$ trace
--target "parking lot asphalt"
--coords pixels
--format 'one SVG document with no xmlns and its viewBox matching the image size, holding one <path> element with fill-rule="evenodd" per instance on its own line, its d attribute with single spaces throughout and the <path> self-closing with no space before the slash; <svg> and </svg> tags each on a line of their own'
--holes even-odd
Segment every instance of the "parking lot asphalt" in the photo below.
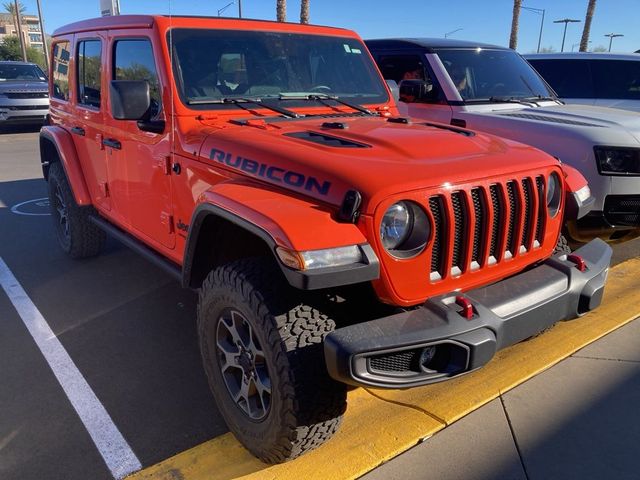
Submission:
<svg viewBox="0 0 640 480">
<path fill-rule="evenodd" d="M 0 134 L 0 256 L 39 311 L 143 466 L 147 467 L 226 433 L 227 429 L 212 401 L 201 366 L 195 328 L 195 294 L 184 290 L 163 272 L 113 241 L 109 241 L 105 253 L 97 258 L 80 261 L 68 259 L 57 246 L 47 213 L 46 186 L 40 170 L 36 129 L 16 129 Z M 114 477 L 95 447 L 89 434 L 7 295 L 0 290 L 0 478 L 4 480 L 57 479 L 109 479 Z M 614 263 L 638 256 L 640 241 L 615 246 Z M 357 397 L 354 402 L 367 403 L 367 399 Z"/>
</svg>

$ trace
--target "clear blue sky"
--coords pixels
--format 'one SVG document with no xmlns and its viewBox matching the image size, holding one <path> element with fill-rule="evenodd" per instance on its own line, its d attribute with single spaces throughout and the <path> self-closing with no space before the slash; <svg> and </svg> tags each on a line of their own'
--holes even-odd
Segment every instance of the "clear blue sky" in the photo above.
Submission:
<svg viewBox="0 0 640 480">
<path fill-rule="evenodd" d="M 450 37 L 503 45 L 508 45 L 513 2 L 509 0 L 480 1 L 476 0 L 407 0 L 403 1 L 375 0 L 311 0 L 311 23 L 343 27 L 355 30 L 364 38 L 374 38 L 398 36 L 420 36 L 443 37 L 445 33 L 460 29 Z M 614 39 L 612 51 L 629 52 L 640 49 L 640 0 L 598 0 L 591 33 L 592 46 L 608 46 L 609 39 L 603 36 L 607 33 L 623 33 L 624 37 Z M 584 21 L 588 0 L 524 0 L 524 6 L 546 10 L 543 31 L 542 46 L 560 50 L 564 25 L 551 23 L 555 20 L 568 17 Z M 122 13 L 161 13 L 214 15 L 232 0 L 120 0 Z M 47 33 L 67 23 L 99 15 L 99 0 L 42 0 Z M 524 10 L 521 14 L 518 50 L 524 53 L 534 51 L 537 46 L 541 15 Z M 242 0 L 243 17 L 275 20 L 275 0 Z M 564 50 L 578 49 L 583 23 L 569 24 Z M 287 21 L 299 21 L 300 0 L 288 0 Z M 22 0 L 29 13 L 37 13 L 36 0 Z M 227 8 L 222 15 L 237 16 L 237 0 L 235 4 Z"/>
</svg>

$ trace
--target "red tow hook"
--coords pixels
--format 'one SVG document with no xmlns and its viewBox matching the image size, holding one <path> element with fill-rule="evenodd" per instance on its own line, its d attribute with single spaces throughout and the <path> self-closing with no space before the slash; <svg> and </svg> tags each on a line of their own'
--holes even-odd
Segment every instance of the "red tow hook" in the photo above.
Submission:
<svg viewBox="0 0 640 480">
<path fill-rule="evenodd" d="M 576 267 L 580 272 L 584 272 L 588 269 L 586 263 L 583 258 L 578 255 L 573 254 L 569 254 L 568 256 L 567 254 L 567 260 L 572 263 L 574 263 Z"/>
<path fill-rule="evenodd" d="M 468 299 L 461 295 L 457 295 L 455 301 L 455 303 L 463 309 L 458 312 L 463 317 L 468 320 L 472 319 L 474 314 L 473 307 L 472 303 Z"/>
</svg>

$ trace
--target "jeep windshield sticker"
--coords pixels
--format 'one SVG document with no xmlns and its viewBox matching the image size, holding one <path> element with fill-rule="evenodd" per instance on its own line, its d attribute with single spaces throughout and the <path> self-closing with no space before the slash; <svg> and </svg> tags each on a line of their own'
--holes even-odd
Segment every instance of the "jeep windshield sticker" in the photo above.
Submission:
<svg viewBox="0 0 640 480">
<path fill-rule="evenodd" d="M 211 149 L 209 158 L 218 162 L 240 170 L 251 175 L 270 180 L 274 182 L 281 183 L 297 188 L 302 188 L 307 191 L 312 192 L 316 192 L 322 195 L 327 195 L 332 184 L 328 181 L 320 181 L 316 178 L 312 176 L 307 176 L 301 173 L 266 164 L 217 149 Z"/>
</svg>

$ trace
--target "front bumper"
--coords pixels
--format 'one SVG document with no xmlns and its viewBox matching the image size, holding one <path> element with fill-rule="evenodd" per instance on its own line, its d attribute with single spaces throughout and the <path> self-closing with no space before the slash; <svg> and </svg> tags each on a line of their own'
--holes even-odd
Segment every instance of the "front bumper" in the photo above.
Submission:
<svg viewBox="0 0 640 480">
<path fill-rule="evenodd" d="M 534 335 L 560 321 L 575 318 L 597 307 L 601 303 L 612 252 L 611 247 L 597 238 L 574 253 L 585 261 L 586 269 L 582 271 L 564 255 L 555 256 L 536 267 L 497 283 L 461 294 L 454 292 L 429 299 L 418 309 L 338 329 L 327 336 L 324 343 L 325 357 L 328 372 L 335 379 L 351 385 L 390 388 L 406 388 L 442 381 L 474 370 L 486 364 L 497 351 Z M 456 301 L 456 297 L 462 297 L 473 305 L 473 315 L 469 320 L 461 315 L 462 308 Z"/>
<path fill-rule="evenodd" d="M 0 105 L 0 125 L 19 124 L 29 124 L 44 123 L 45 118 L 49 111 L 49 107 L 48 103 L 44 105 L 39 104 L 27 105 Z"/>
<path fill-rule="evenodd" d="M 603 211 L 592 211 L 577 220 L 567 222 L 568 233 L 573 240 L 584 242 L 596 238 L 600 238 L 608 242 L 616 243 L 633 239 L 640 236 L 640 195 L 608 195 L 605 199 Z"/>
</svg>

